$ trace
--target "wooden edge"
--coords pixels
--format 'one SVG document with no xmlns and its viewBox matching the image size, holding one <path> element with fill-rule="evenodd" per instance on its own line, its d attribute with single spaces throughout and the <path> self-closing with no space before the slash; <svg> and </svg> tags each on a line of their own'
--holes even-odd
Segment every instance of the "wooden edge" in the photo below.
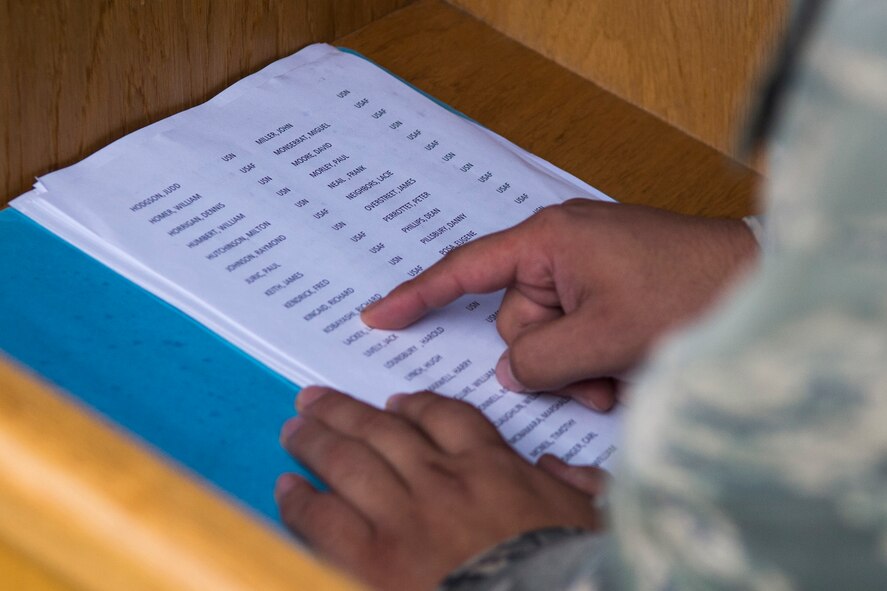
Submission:
<svg viewBox="0 0 887 591">
<path fill-rule="evenodd" d="M 756 200 L 760 178 L 754 171 L 663 120 L 530 49 L 465 12 L 441 0 L 419 0 L 337 40 L 336 44 L 354 49 L 391 72 L 537 156 L 574 175 L 621 202 L 642 204 L 686 214 L 716 217 L 742 217 L 757 211 Z"/>
<path fill-rule="evenodd" d="M 287 539 L 208 488 L 201 485 L 62 396 L 60 396 L 0 358 L 0 539 L 75 587 L 91 590 L 261 590 L 306 589 L 353 590 L 358 586 L 303 552 Z"/>
<path fill-rule="evenodd" d="M 6 588 L 18 591 L 83 591 L 54 573 L 49 571 L 16 548 L 10 546 L 0 537 L 0 573 L 2 573 L 2 583 Z"/>
</svg>

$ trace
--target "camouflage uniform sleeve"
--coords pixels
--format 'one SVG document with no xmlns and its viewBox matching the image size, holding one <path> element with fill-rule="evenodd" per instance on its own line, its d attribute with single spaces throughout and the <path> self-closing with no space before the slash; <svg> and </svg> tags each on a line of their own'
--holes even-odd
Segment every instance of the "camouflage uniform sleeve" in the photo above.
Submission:
<svg viewBox="0 0 887 591">
<path fill-rule="evenodd" d="M 452 589 L 518 590 L 531 589 L 669 591 L 673 589 L 740 590 L 883 589 L 887 580 L 887 261 L 887 29 L 887 3 L 882 0 L 829 1 L 794 75 L 776 133 L 771 175 L 766 188 L 766 256 L 757 272 L 705 319 L 662 345 L 632 389 L 620 459 L 610 497 L 611 534 L 563 536 L 547 543 L 531 542 L 528 550 L 498 563 L 495 574 Z"/>
<path fill-rule="evenodd" d="M 585 586 L 593 580 L 600 582 L 600 576 L 603 571 L 602 564 L 608 557 L 607 549 L 611 541 L 609 534 L 591 533 L 583 530 L 570 528 L 548 528 L 525 533 L 502 543 L 474 558 L 447 577 L 437 591 L 525 591 L 571 589 L 578 591 L 588 589 L 613 589 L 613 586 L 599 587 Z"/>
<path fill-rule="evenodd" d="M 665 344 L 634 387 L 616 489 L 611 494 L 613 530 L 633 589 L 787 590 L 884 588 L 887 577 L 887 350 L 887 42 L 887 3 L 877 0 L 829 1 L 798 66 L 777 127 L 771 174 L 766 186 L 767 252 L 760 269 L 707 319 Z"/>
</svg>

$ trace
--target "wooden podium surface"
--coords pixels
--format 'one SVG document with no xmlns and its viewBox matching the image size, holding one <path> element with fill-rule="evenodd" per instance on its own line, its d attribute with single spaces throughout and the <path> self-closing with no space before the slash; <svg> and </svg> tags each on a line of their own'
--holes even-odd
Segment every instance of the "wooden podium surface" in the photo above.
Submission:
<svg viewBox="0 0 887 591">
<path fill-rule="evenodd" d="M 351 583 L 313 560 L 264 525 L 108 427 L 10 366 L 0 361 L 0 588 L 21 589 L 351 589 Z M 693 214 L 736 217 L 751 213 L 759 176 L 722 154 L 535 53 L 440 0 L 422 0 L 334 42 L 353 49 L 509 139 L 624 202 L 642 203 Z"/>
</svg>

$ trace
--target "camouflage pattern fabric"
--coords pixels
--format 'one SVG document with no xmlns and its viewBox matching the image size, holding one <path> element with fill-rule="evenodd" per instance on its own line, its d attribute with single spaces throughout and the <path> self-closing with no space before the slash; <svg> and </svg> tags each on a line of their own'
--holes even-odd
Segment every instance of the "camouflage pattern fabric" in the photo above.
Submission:
<svg viewBox="0 0 887 591">
<path fill-rule="evenodd" d="M 642 372 L 632 394 L 621 461 L 610 497 L 610 529 L 600 534 L 568 532 L 472 579 L 442 589 L 514 591 L 521 590 L 750 590 L 887 589 L 887 3 L 883 0 L 839 0 L 827 3 L 795 68 L 771 144 L 772 169 L 765 192 L 766 252 L 761 265 L 718 310 L 665 344 Z"/>
</svg>

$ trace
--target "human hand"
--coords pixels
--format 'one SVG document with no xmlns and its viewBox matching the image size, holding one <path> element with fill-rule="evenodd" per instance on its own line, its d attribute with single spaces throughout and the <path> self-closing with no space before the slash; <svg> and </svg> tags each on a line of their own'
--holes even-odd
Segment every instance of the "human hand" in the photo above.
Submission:
<svg viewBox="0 0 887 591">
<path fill-rule="evenodd" d="M 601 520 L 591 501 L 603 485 L 602 470 L 571 467 L 550 456 L 540 461 L 538 469 L 513 452 L 483 415 L 470 405 L 428 392 L 392 397 L 384 412 L 331 389 L 312 386 L 301 391 L 296 399 L 300 415 L 284 424 L 280 442 L 298 460 L 328 484 L 330 491 L 319 492 L 298 475 L 284 473 L 278 481 L 275 494 L 283 521 L 322 556 L 377 589 L 433 589 L 444 576 L 471 557 L 504 540 L 524 532 L 552 526 L 598 529 Z"/>
<path fill-rule="evenodd" d="M 636 366 L 664 333 L 699 315 L 715 301 L 732 278 L 756 257 L 757 244 L 743 221 L 686 216 L 643 206 L 576 199 L 545 209 L 515 227 L 482 238 L 458 248 L 417 277 L 395 288 L 390 294 L 364 311 L 362 318 L 370 326 L 385 329 L 400 329 L 467 293 L 486 293 L 506 289 L 497 319 L 497 328 L 508 347 L 496 367 L 499 383 L 513 391 L 547 391 L 572 397 L 596 410 L 608 410 L 615 402 L 615 378 Z"/>
</svg>

